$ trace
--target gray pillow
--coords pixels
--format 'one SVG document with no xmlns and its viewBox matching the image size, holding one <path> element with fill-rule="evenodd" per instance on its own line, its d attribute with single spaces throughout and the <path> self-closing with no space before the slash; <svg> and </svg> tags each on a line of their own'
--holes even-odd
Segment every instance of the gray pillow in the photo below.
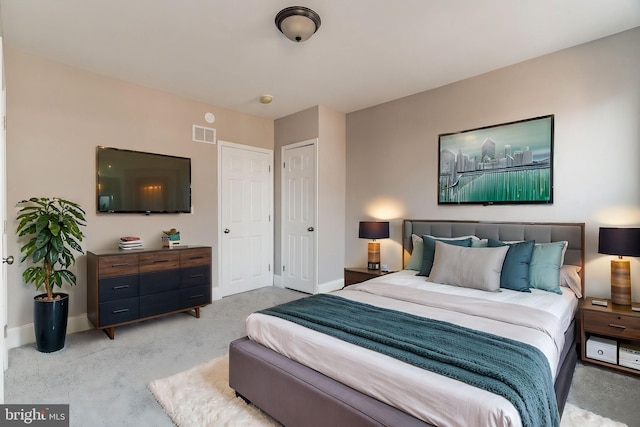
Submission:
<svg viewBox="0 0 640 427">
<path fill-rule="evenodd" d="M 436 247 L 433 265 L 429 278 L 432 282 L 496 292 L 500 290 L 500 279 L 503 262 L 510 247 L 506 246 L 491 248 L 474 248 L 449 245 L 442 242 L 435 242 Z"/>
<path fill-rule="evenodd" d="M 472 238 L 471 237 L 459 239 L 441 238 L 436 238 L 426 235 L 422 235 L 423 243 L 423 255 L 422 264 L 418 276 L 429 276 L 433 263 L 435 251 L 435 244 L 437 240 L 447 244 L 451 245 L 467 247 L 471 247 Z"/>
</svg>

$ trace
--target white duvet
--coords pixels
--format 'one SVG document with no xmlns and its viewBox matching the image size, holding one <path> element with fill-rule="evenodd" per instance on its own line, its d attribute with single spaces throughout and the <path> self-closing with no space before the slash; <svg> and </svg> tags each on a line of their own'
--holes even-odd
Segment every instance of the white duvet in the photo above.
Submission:
<svg viewBox="0 0 640 427">
<path fill-rule="evenodd" d="M 498 426 L 521 426 L 520 416 L 514 406 L 502 397 L 466 384 L 416 367 L 273 316 L 254 313 L 247 320 L 247 331 L 249 338 L 290 358 L 364 393 L 438 426 L 464 426 L 475 425 Z M 554 377 L 564 341 L 564 332 L 569 325 L 577 306 L 577 299 L 569 289 L 563 287 L 563 295 L 532 289 L 532 294 L 506 290 L 497 293 L 430 283 L 413 272 L 406 270 L 377 278 L 333 293 L 342 297 L 365 303 L 440 320 L 525 342 L 539 348 L 546 357 Z"/>
</svg>

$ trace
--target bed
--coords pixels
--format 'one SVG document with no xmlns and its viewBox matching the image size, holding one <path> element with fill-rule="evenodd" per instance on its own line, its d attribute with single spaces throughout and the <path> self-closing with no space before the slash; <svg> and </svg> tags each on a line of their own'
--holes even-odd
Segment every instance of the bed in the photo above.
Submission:
<svg viewBox="0 0 640 427">
<path fill-rule="evenodd" d="M 410 316 L 435 322 L 454 323 L 459 330 L 477 329 L 482 333 L 495 334 L 536 347 L 545 358 L 552 380 L 551 393 L 559 414 L 563 410 L 577 359 L 575 315 L 584 284 L 584 223 L 534 223 L 416 220 L 404 220 L 403 225 L 403 270 L 337 291 L 324 299 L 347 301 L 357 308 L 364 303 L 382 310 L 406 313 Z M 289 321 L 270 313 L 254 313 L 247 320 L 248 337 L 231 342 L 230 349 L 229 383 L 236 393 L 265 411 L 286 426 L 367 425 L 406 426 L 483 425 L 523 425 L 525 418 L 507 398 L 436 372 L 421 369 L 377 352 Z M 511 249 L 535 240 L 537 250 L 554 249 L 562 241 L 562 264 L 573 273 L 569 281 L 573 289 L 563 285 L 559 292 L 533 288 L 530 293 L 501 288 L 499 292 L 489 292 L 483 288 L 440 284 L 469 278 L 448 277 L 447 263 L 453 254 L 468 254 L 475 249 L 452 243 L 448 239 L 481 246 L 490 239 L 508 244 L 504 249 L 475 251 L 472 264 L 502 263 Z M 428 251 L 426 242 L 435 247 L 429 279 L 436 278 L 441 283 L 431 283 L 415 269 L 419 241 L 423 244 L 421 260 Z M 511 312 L 528 321 L 540 315 L 545 319 L 545 326 L 514 324 L 501 318 Z M 495 286 L 494 273 L 488 280 Z M 534 333 L 522 334 L 522 327 Z"/>
</svg>

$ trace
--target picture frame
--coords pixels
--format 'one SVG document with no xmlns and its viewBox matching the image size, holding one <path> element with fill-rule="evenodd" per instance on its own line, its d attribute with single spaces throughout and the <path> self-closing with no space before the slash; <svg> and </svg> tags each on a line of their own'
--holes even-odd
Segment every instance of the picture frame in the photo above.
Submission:
<svg viewBox="0 0 640 427">
<path fill-rule="evenodd" d="M 486 205 L 503 204 L 553 204 L 553 170 L 554 114 L 451 133 L 439 134 L 438 181 L 438 205 L 455 205 L 478 204 Z"/>
</svg>

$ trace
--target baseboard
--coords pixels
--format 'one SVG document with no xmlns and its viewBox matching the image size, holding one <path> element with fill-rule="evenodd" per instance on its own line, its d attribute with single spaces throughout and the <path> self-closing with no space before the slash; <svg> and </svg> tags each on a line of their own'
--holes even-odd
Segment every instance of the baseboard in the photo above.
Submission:
<svg viewBox="0 0 640 427">
<path fill-rule="evenodd" d="M 273 280 L 273 286 L 284 289 L 284 287 L 282 283 L 282 279 L 281 275 L 275 275 L 274 273 Z"/>
<path fill-rule="evenodd" d="M 6 342 L 8 350 L 28 344 L 35 343 L 34 323 L 30 323 L 17 327 L 8 329 Z M 67 335 L 77 332 L 93 329 L 94 327 L 88 319 L 86 313 L 80 315 L 69 317 L 67 327 Z"/>
<path fill-rule="evenodd" d="M 319 293 L 326 293 L 341 289 L 344 287 L 344 279 L 343 278 L 339 279 L 328 282 L 321 284 L 318 285 L 316 289 L 318 294 Z"/>
<path fill-rule="evenodd" d="M 214 301 L 219 300 L 223 298 L 223 295 L 220 287 L 218 286 L 214 287 L 212 287 L 212 300 Z"/>
<path fill-rule="evenodd" d="M 326 293 L 341 289 L 344 287 L 344 279 L 343 278 L 317 285 L 316 289 L 316 293 Z M 279 275 L 274 275 L 273 279 L 274 281 L 273 286 L 279 288 L 284 289 L 282 281 L 282 277 Z"/>
</svg>

